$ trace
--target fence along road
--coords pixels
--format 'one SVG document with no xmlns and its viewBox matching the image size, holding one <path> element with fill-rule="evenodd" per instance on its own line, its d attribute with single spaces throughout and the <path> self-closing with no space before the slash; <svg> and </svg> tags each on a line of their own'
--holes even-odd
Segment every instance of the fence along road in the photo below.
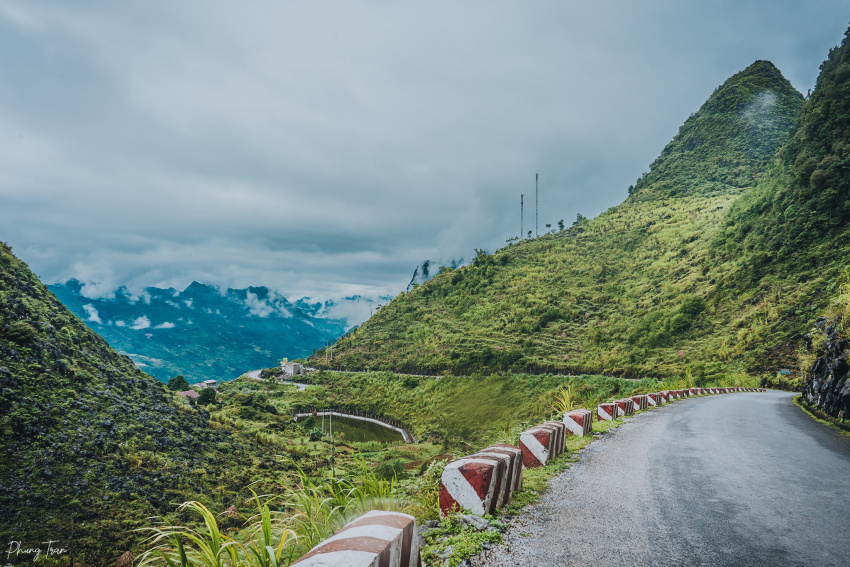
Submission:
<svg viewBox="0 0 850 567">
<path fill-rule="evenodd" d="M 541 567 L 579 565 L 613 566 L 630 565 L 700 565 L 721 566 L 850 565 L 850 438 L 810 419 L 792 403 L 793 394 L 770 391 L 763 393 L 736 393 L 683 400 L 637 416 L 586 449 L 573 468 L 553 480 L 541 502 L 527 508 L 510 523 L 504 545 L 473 559 L 473 565 L 493 567 L 507 565 Z"/>
</svg>

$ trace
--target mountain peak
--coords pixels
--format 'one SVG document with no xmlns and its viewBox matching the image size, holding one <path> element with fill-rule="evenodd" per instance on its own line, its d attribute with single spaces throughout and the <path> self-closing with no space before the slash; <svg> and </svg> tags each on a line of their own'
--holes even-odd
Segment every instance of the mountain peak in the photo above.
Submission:
<svg viewBox="0 0 850 567">
<path fill-rule="evenodd" d="M 803 97 L 770 61 L 758 60 L 728 79 L 716 89 L 698 111 L 689 117 L 672 140 L 630 191 L 631 199 L 642 200 L 699 194 L 705 195 L 720 192 L 735 192 L 753 185 L 782 144 L 787 140 L 803 102 Z"/>
</svg>

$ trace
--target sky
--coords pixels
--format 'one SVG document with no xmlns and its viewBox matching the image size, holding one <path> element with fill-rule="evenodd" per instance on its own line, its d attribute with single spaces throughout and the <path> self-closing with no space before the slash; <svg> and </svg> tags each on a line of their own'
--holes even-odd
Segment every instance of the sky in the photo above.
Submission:
<svg viewBox="0 0 850 567">
<path fill-rule="evenodd" d="M 359 2 L 287 1 L 222 2 L 214 1 L 41 2 L 0 0 L 0 238 L 48 284 L 78 278 L 89 296 L 107 296 L 121 285 L 136 291 L 148 286 L 184 288 L 194 280 L 224 288 L 264 285 L 290 298 L 394 295 L 405 288 L 415 267 L 427 259 L 470 258 L 477 247 L 492 252 L 520 232 L 520 194 L 525 194 L 525 228 L 534 228 L 535 174 L 539 174 L 539 231 L 563 218 L 569 226 L 578 213 L 591 217 L 625 200 L 628 189 L 718 85 L 759 58 L 772 61 L 803 95 L 814 86 L 819 66 L 850 24 L 850 3 L 826 0 L 497 1 Z"/>
</svg>

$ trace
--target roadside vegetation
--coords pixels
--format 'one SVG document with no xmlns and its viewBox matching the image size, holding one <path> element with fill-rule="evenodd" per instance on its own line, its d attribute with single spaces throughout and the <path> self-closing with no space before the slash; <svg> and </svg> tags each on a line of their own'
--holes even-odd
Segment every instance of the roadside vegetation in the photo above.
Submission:
<svg viewBox="0 0 850 567">
<path fill-rule="evenodd" d="M 334 441 L 341 450 L 332 470 L 330 462 L 320 457 L 330 453 L 328 438 L 312 445 L 303 435 L 296 443 L 315 450 L 311 460 L 315 465 L 309 472 L 290 461 L 292 481 L 279 490 L 263 497 L 248 491 L 242 504 L 217 515 L 196 502 L 181 505 L 183 524 L 150 526 L 144 530 L 149 536 L 142 565 L 288 565 L 353 518 L 371 509 L 395 510 L 414 515 L 419 526 L 427 526 L 422 554 L 425 565 L 458 565 L 460 561 L 501 540 L 501 521 L 538 500 L 553 476 L 568 469 L 579 451 L 595 438 L 567 436 L 567 451 L 544 467 L 524 470 L 524 488 L 515 494 L 510 504 L 493 516 L 487 516 L 488 530 L 472 526 L 459 514 L 440 520 L 439 515 L 439 482 L 445 463 L 498 441 L 517 445 L 520 432 L 530 425 L 561 415 L 561 404 L 566 401 L 573 407 L 594 407 L 595 402 L 611 399 L 612 390 L 630 381 L 595 376 L 571 384 L 563 377 L 552 379 L 549 403 L 542 403 L 528 419 L 507 424 L 496 420 L 481 424 L 469 434 L 481 440 L 473 444 L 457 438 L 448 448 L 429 442 L 414 445 L 367 443 L 347 444 L 341 434 Z M 273 407 L 316 399 L 317 392 L 298 392 L 276 384 L 252 383 L 241 378 L 222 398 L 232 400 L 249 389 L 255 395 L 268 395 Z M 385 393 L 381 385 L 403 381 L 404 377 L 383 374 L 362 377 L 357 388 L 377 396 Z M 657 380 L 630 383 L 628 390 L 619 390 L 614 397 L 660 389 Z M 622 418 L 609 422 L 593 422 L 595 436 L 623 424 Z M 335 383 L 324 375 L 327 399 L 349 394 L 350 390 L 335 390 Z M 662 384 L 663 388 L 683 388 L 689 385 L 685 377 Z M 413 413 L 404 415 L 410 423 L 428 426 Z M 738 376 L 737 385 L 754 386 L 754 379 Z M 493 411 L 498 402 L 477 398 L 474 403 L 485 403 Z M 400 460 L 400 467 L 382 465 Z M 298 427 L 305 430 L 313 425 L 305 422 Z M 228 402 L 221 411 L 233 407 Z"/>
</svg>

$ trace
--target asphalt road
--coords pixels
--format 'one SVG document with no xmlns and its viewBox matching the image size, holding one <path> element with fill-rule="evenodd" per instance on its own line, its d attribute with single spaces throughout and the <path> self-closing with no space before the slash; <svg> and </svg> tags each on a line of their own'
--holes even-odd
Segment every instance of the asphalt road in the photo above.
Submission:
<svg viewBox="0 0 850 567">
<path fill-rule="evenodd" d="M 814 421 L 792 404 L 792 394 L 771 391 L 764 393 L 734 393 L 682 400 L 637 416 L 590 445 L 571 469 L 553 480 L 542 501 L 511 520 L 504 544 L 472 560 L 474 565 L 499 566 L 611 566 L 634 565 L 850 566 L 850 438 Z"/>
</svg>

